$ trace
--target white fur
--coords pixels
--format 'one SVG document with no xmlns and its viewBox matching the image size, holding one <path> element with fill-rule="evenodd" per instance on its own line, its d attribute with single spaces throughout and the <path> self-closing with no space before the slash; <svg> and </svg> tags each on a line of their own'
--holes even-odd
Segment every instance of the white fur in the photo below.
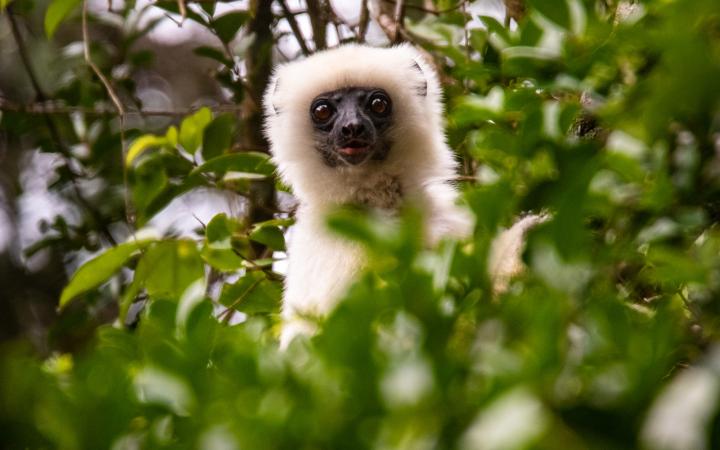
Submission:
<svg viewBox="0 0 720 450">
<path fill-rule="evenodd" d="M 364 254 L 360 247 L 328 232 L 324 224 L 327 213 L 339 205 L 357 201 L 392 213 L 404 202 L 410 202 L 424 212 L 424 228 L 428 243 L 432 244 L 446 236 L 462 237 L 470 233 L 472 221 L 468 213 L 455 205 L 457 194 L 450 181 L 455 175 L 454 154 L 447 145 L 444 134 L 443 111 L 440 85 L 434 70 L 415 49 L 406 45 L 389 48 L 375 48 L 357 45 L 346 45 L 338 48 L 317 53 L 306 59 L 277 67 L 265 97 L 266 133 L 270 141 L 273 158 L 281 177 L 293 190 L 300 203 L 297 220 L 289 246 L 289 264 L 283 303 L 283 317 L 286 322 L 281 338 L 281 345 L 286 345 L 296 333 L 312 331 L 312 325 L 302 317 L 324 315 L 333 308 L 363 264 Z M 328 167 L 314 147 L 309 109 L 311 101 L 321 93 L 352 86 L 383 88 L 392 99 L 394 123 L 389 132 L 393 145 L 385 161 L 369 161 L 358 166 Z M 428 86 L 425 96 L 417 89 L 423 86 Z"/>
<path fill-rule="evenodd" d="M 549 215 L 545 214 L 535 215 L 531 214 L 521 218 L 517 221 L 508 229 L 501 231 L 492 241 L 488 258 L 488 271 L 494 292 L 499 294 L 507 290 L 510 280 L 514 276 L 522 272 L 525 268 L 523 263 L 521 257 L 525 244 L 525 236 L 530 229 L 549 220 Z"/>
</svg>

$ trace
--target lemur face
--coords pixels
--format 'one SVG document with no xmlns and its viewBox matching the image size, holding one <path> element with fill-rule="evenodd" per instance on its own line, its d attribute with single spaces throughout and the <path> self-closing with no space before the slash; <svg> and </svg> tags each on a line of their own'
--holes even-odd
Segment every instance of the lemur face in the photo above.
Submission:
<svg viewBox="0 0 720 450">
<path fill-rule="evenodd" d="M 393 123 L 393 107 L 391 98 L 383 89 L 370 87 L 349 87 L 321 94 L 313 99 L 309 107 L 310 118 L 313 123 L 315 147 L 320 153 L 328 166 L 335 167 L 342 165 L 351 166 L 358 166 L 370 160 L 382 161 L 387 157 L 391 144 L 387 131 Z"/>
</svg>

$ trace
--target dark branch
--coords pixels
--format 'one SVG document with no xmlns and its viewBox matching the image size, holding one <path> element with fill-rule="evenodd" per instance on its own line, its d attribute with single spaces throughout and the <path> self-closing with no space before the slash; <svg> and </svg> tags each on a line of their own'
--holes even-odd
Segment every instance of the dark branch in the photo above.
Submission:
<svg viewBox="0 0 720 450">
<path fill-rule="evenodd" d="M 79 113 L 96 116 L 118 116 L 117 110 L 113 107 L 88 107 L 67 105 L 60 103 L 50 101 L 43 103 L 23 104 L 19 104 L 0 98 L 0 111 L 15 112 L 40 115 L 64 115 L 74 113 Z M 226 104 L 228 105 L 200 106 L 186 109 L 170 110 L 125 110 L 125 116 L 134 115 L 151 117 L 153 116 L 180 117 L 189 115 L 204 107 L 209 109 L 216 113 L 235 113 L 241 111 L 241 107 L 234 104 Z"/>
<path fill-rule="evenodd" d="M 326 29 L 326 20 L 324 8 L 318 0 L 306 0 L 306 3 L 308 14 L 313 32 L 313 39 L 315 43 L 315 50 L 321 50 L 327 48 Z"/>
<path fill-rule="evenodd" d="M 279 3 L 283 11 L 284 16 L 288 22 L 289 25 L 301 49 L 302 53 L 306 56 L 310 55 L 311 53 L 307 46 L 294 14 L 289 9 L 285 0 L 279 0 Z"/>
<path fill-rule="evenodd" d="M 368 7 L 367 0 L 362 0 L 358 25 L 358 41 L 361 43 L 365 42 L 365 39 L 369 23 L 369 12 Z"/>
</svg>

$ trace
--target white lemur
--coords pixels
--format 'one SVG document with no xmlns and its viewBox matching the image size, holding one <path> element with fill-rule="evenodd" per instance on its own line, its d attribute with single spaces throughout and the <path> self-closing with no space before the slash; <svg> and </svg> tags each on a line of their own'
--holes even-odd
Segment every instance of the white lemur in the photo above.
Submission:
<svg viewBox="0 0 720 450">
<path fill-rule="evenodd" d="M 344 45 L 276 68 L 264 98 L 266 129 L 274 161 L 282 178 L 292 189 L 299 202 L 296 224 L 288 247 L 289 261 L 282 310 L 284 322 L 280 346 L 286 346 L 297 333 L 313 333 L 313 325 L 302 317 L 323 315 L 331 310 L 363 265 L 364 255 L 361 247 L 331 233 L 326 226 L 326 215 L 341 204 L 356 203 L 391 212 L 408 202 L 421 210 L 428 246 L 445 237 L 463 238 L 471 232 L 473 221 L 469 213 L 456 205 L 457 192 L 451 181 L 456 175 L 456 162 L 445 138 L 440 85 L 435 71 L 418 51 L 407 44 L 386 49 L 357 45 Z M 518 250 L 512 250 L 500 262 L 490 263 L 500 275 L 499 283 L 519 265 Z M 500 253 L 518 246 L 519 239 L 506 235 L 507 242 Z M 513 232 L 522 238 L 524 225 Z"/>
</svg>

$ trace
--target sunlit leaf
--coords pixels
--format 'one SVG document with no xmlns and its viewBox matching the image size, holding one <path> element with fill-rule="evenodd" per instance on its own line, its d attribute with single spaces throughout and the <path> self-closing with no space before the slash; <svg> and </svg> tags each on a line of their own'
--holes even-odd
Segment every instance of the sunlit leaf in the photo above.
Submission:
<svg viewBox="0 0 720 450">
<path fill-rule="evenodd" d="M 148 248 L 138 263 L 135 276 L 139 278 L 150 296 L 154 297 L 167 296 L 178 298 L 189 285 L 204 276 L 202 260 L 194 242 L 187 240 L 167 240 Z"/>
<path fill-rule="evenodd" d="M 234 271 L 243 267 L 243 260 L 235 250 L 232 243 L 233 234 L 238 227 L 237 223 L 229 218 L 223 213 L 215 216 L 206 226 L 206 242 L 202 249 L 201 254 L 204 260 L 215 268 L 222 271 Z"/>
<path fill-rule="evenodd" d="M 128 260 L 128 259 L 140 249 L 148 245 L 149 241 L 130 241 L 111 248 L 107 250 L 98 256 L 85 263 L 78 269 L 62 292 L 59 303 L 59 307 L 63 308 L 69 301 L 78 296 L 101 285 L 117 272 Z"/>
<path fill-rule="evenodd" d="M 263 272 L 257 271 L 252 271 L 244 276 L 234 284 L 225 286 L 220 297 L 220 302 L 224 305 L 245 313 L 260 313 L 275 312 L 279 309 L 281 290 L 279 283 L 268 279 Z"/>
<path fill-rule="evenodd" d="M 265 154 L 256 152 L 242 152 L 223 155 L 214 158 L 204 163 L 193 171 L 197 173 L 204 172 L 213 172 L 218 174 L 222 174 L 228 172 L 243 172 L 262 175 L 270 175 L 274 171 L 274 167 L 270 161 L 269 156 Z"/>
<path fill-rule="evenodd" d="M 129 167 L 137 157 L 145 151 L 151 148 L 166 146 L 169 142 L 167 138 L 163 136 L 158 136 L 147 134 L 149 135 L 144 135 L 136 139 L 130 146 L 126 155 L 125 164 Z"/>
<path fill-rule="evenodd" d="M 274 250 L 283 251 L 285 250 L 285 242 L 283 232 L 278 227 L 260 223 L 254 227 L 249 238 L 256 242 L 266 245 Z"/>
<path fill-rule="evenodd" d="M 203 107 L 192 115 L 185 118 L 181 123 L 178 141 L 187 152 L 194 153 L 202 144 L 204 128 L 212 121 L 212 112 L 207 108 Z"/>
<path fill-rule="evenodd" d="M 46 12 L 44 23 L 45 31 L 48 38 L 52 38 L 57 28 L 60 24 L 78 5 L 82 3 L 82 0 L 52 0 Z"/>
</svg>

